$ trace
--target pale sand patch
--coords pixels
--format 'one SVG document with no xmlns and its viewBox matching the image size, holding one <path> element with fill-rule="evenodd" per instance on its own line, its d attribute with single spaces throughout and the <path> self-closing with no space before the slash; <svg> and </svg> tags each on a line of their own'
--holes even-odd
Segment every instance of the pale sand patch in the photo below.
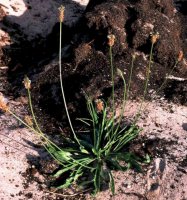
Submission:
<svg viewBox="0 0 187 200">
<path fill-rule="evenodd" d="M 6 14 L 6 21 L 10 24 L 18 26 L 22 33 L 26 35 L 29 40 L 39 37 L 45 37 L 51 32 L 53 27 L 58 21 L 58 9 L 60 5 L 64 5 L 66 9 L 65 10 L 65 19 L 64 23 L 69 26 L 73 26 L 79 18 L 84 10 L 89 1 L 90 0 L 73 0 L 75 1 L 67 0 L 60 1 L 58 0 L 49 0 L 45 1 L 39 0 L 31 0 L 27 1 L 23 0 L 0 0 L 0 5 L 3 10 Z M 3 27 L 0 21 L 0 29 Z"/>
</svg>

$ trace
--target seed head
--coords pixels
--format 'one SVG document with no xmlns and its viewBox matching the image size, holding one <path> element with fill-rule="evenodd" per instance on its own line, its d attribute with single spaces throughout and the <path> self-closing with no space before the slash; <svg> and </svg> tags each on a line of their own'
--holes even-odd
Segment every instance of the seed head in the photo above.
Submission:
<svg viewBox="0 0 187 200">
<path fill-rule="evenodd" d="M 151 43 L 154 44 L 156 43 L 160 36 L 158 32 L 154 33 L 150 33 L 151 39 Z"/>
<path fill-rule="evenodd" d="M 179 51 L 178 60 L 178 62 L 181 62 L 183 58 L 183 51 Z"/>
<path fill-rule="evenodd" d="M 27 114 L 24 118 L 25 122 L 30 126 L 32 127 L 33 126 L 33 122 L 31 117 L 28 115 Z"/>
<path fill-rule="evenodd" d="M 4 111 L 4 112 L 8 111 L 9 108 L 7 104 L 7 101 L 1 92 L 0 94 L 0 110 Z"/>
<path fill-rule="evenodd" d="M 101 99 L 97 99 L 95 102 L 96 104 L 96 108 L 98 113 L 102 112 L 104 109 L 104 103 Z"/>
<path fill-rule="evenodd" d="M 117 69 L 117 74 L 122 77 L 123 77 L 123 73 L 118 67 Z"/>
<path fill-rule="evenodd" d="M 115 42 L 115 35 L 111 34 L 107 36 L 108 40 L 108 44 L 111 48 L 114 44 Z"/>
<path fill-rule="evenodd" d="M 31 81 L 26 75 L 23 82 L 26 89 L 30 89 L 31 87 Z"/>
<path fill-rule="evenodd" d="M 132 59 L 135 60 L 136 58 L 136 54 L 134 52 L 132 55 Z"/>
<path fill-rule="evenodd" d="M 58 8 L 59 12 L 59 21 L 62 22 L 64 21 L 64 17 L 65 7 L 62 5 Z"/>
</svg>

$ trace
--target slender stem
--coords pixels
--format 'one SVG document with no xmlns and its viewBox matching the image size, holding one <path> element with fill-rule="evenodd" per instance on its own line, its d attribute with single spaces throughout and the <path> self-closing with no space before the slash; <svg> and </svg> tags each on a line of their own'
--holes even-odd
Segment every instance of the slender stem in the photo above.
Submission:
<svg viewBox="0 0 187 200">
<path fill-rule="evenodd" d="M 127 89 L 126 86 L 126 82 L 124 77 L 122 74 L 122 78 L 124 83 L 124 93 L 123 102 L 120 115 L 119 125 L 120 125 L 122 118 L 123 115 L 125 110 L 126 105 L 128 100 L 130 88 L 132 78 L 132 74 L 134 66 L 134 62 L 135 58 L 133 57 L 132 59 L 130 73 L 128 83 Z M 119 126 L 117 129 L 118 131 Z"/>
<path fill-rule="evenodd" d="M 121 76 L 124 83 L 124 87 L 123 102 L 121 110 L 118 124 L 117 128 L 116 128 L 112 138 L 111 137 L 108 143 L 110 144 L 109 147 L 109 152 L 111 147 L 112 147 L 113 143 L 112 141 L 114 141 L 118 135 L 117 133 L 119 129 L 121 121 L 122 121 L 122 117 L 124 113 L 127 102 L 129 95 L 130 88 L 132 77 L 133 70 L 134 66 L 135 57 L 132 58 L 130 73 L 128 82 L 128 86 L 126 88 L 126 82 L 124 77 L 123 74 Z"/>
<path fill-rule="evenodd" d="M 111 147 L 112 147 L 113 143 L 113 141 L 116 139 L 118 130 L 119 130 L 122 119 L 122 117 L 124 113 L 126 102 L 126 83 L 124 78 L 122 75 L 122 77 L 124 84 L 124 90 L 123 97 L 123 101 L 120 114 L 119 121 L 117 127 L 115 129 L 114 133 L 111 137 L 108 142 L 109 146 L 109 152 Z"/>
<path fill-rule="evenodd" d="M 148 84 L 150 77 L 150 73 L 152 61 L 153 49 L 154 43 L 152 43 L 151 48 L 149 59 L 149 63 L 146 74 L 146 79 L 145 84 L 143 97 L 141 105 L 142 103 L 143 105 L 143 103 L 145 99 L 145 97 L 147 93 Z"/>
<path fill-rule="evenodd" d="M 60 148 L 50 140 L 47 137 L 46 138 L 42 132 L 39 132 L 32 127 L 30 126 L 26 123 L 20 118 L 15 114 L 12 111 L 8 110 L 7 112 L 9 113 L 24 125 L 35 133 L 42 138 L 50 145 L 51 145 L 57 149 L 59 150 L 57 151 L 62 151 L 62 149 Z M 46 145 L 43 141 L 41 141 L 44 147 L 47 151 L 57 162 L 63 166 L 65 166 L 63 165 L 65 164 L 60 161 L 58 160 L 60 159 L 56 158 L 55 154 L 54 154 L 51 152 L 50 151 Z M 80 163 L 71 157 L 72 161 L 72 162 L 68 160 L 66 160 L 67 162 L 71 164 L 75 163 L 87 168 L 92 169 L 91 167 L 87 166 L 84 165 Z M 95 160 L 93 160 L 91 161 L 85 164 L 87 164 L 87 165 L 91 163 L 93 161 Z"/>
<path fill-rule="evenodd" d="M 134 64 L 135 58 L 133 55 L 132 59 L 130 72 L 128 84 L 126 96 L 126 102 L 128 100 L 130 88 L 132 77 L 133 70 L 134 68 Z"/>
<path fill-rule="evenodd" d="M 53 143 L 51 141 L 47 139 L 44 135 L 37 131 L 32 127 L 30 126 L 26 123 L 24 121 L 11 111 L 9 109 L 8 111 L 9 113 L 24 125 L 35 133 L 40 137 L 41 137 L 46 141 L 49 143 Z M 41 141 L 44 147 L 47 151 L 59 164 L 63 165 L 63 163 L 62 163 L 57 159 L 55 157 L 48 149 L 44 143 L 45 142 Z M 58 147 L 57 148 L 60 150 Z"/>
<path fill-rule="evenodd" d="M 158 89 L 156 92 L 156 94 L 158 94 L 164 86 L 166 84 L 167 80 L 167 79 L 166 77 L 162 84 Z M 173 72 L 176 67 L 177 67 L 178 61 L 179 60 L 177 60 L 171 70 L 167 76 L 169 77 Z"/>
<path fill-rule="evenodd" d="M 122 78 L 124 85 L 124 92 L 123 97 L 124 95 L 123 99 L 123 102 L 120 115 L 119 125 L 120 125 L 122 118 L 123 115 L 125 110 L 126 105 L 128 100 L 130 88 L 132 78 L 132 74 L 134 66 L 134 62 L 135 58 L 133 57 L 132 59 L 130 73 L 128 82 L 128 86 L 126 88 L 126 82 L 124 77 L 122 73 Z M 118 131 L 118 128 L 117 129 Z"/>
<path fill-rule="evenodd" d="M 44 135 L 42 132 L 39 132 L 32 127 L 30 126 L 26 123 L 19 117 L 14 113 L 12 111 L 8 110 L 9 113 L 20 122 L 28 128 L 35 133 L 40 137 L 42 138 L 47 142 L 53 145 L 54 146 L 59 150 L 61 150 L 61 149 L 46 137 Z M 45 145 L 43 142 L 42 143 Z"/>
<path fill-rule="evenodd" d="M 49 140 L 41 133 L 35 130 L 34 128 L 30 126 L 26 123 L 24 121 L 11 111 L 9 109 L 8 112 L 20 122 L 32 131 L 38 135 L 38 136 L 43 138 L 46 142 L 50 143 L 54 144 Z M 48 149 L 46 146 L 43 141 L 41 141 L 44 147 L 48 152 L 58 163 L 63 164 L 58 160 L 56 159 L 53 155 Z M 60 150 L 56 145 L 55 146 Z"/>
<path fill-rule="evenodd" d="M 143 109 L 142 108 L 145 98 L 147 92 L 147 88 L 150 76 L 150 70 L 152 61 L 153 49 L 154 44 L 152 43 L 150 54 L 149 60 L 149 64 L 147 72 L 147 76 L 144 90 L 144 95 L 140 106 L 139 111 L 136 116 L 135 119 L 134 123 L 135 122 L 136 122 L 140 114 L 141 110 L 142 110 L 146 109 L 144 108 L 147 107 L 147 103 Z M 167 80 L 168 79 L 165 79 L 161 86 L 160 86 L 156 92 L 156 94 L 158 94 L 164 86 L 166 84 Z M 168 75 L 169 77 L 177 66 L 178 62 L 178 60 L 177 60 L 174 65 L 170 72 L 169 73 Z M 155 98 L 151 98 L 152 101 Z"/>
<path fill-rule="evenodd" d="M 41 130 L 39 126 L 34 113 L 32 104 L 32 100 L 31 96 L 30 91 L 31 90 L 27 89 L 29 101 L 29 104 L 32 116 L 37 129 L 37 131 L 33 128 L 32 130 L 37 133 L 39 134 L 39 136 L 43 138 L 48 144 L 52 145 L 60 151 L 62 150 L 59 147 L 46 137 L 45 137 L 43 132 Z M 59 164 L 64 165 L 64 164 L 57 159 L 53 154 L 54 153 L 51 153 L 47 146 L 46 146 L 43 141 L 42 143 L 44 147 L 47 151 Z M 20 118 L 17 118 L 22 124 L 23 122 Z M 27 126 L 28 128 L 31 126 Z M 15 118 L 15 115 L 14 116 Z"/>
<path fill-rule="evenodd" d="M 135 117 L 134 124 L 136 123 L 140 115 L 142 109 L 143 103 L 144 103 L 147 92 L 148 85 L 150 77 L 150 73 L 152 61 L 153 51 L 154 42 L 153 44 L 152 42 L 151 47 L 149 59 L 149 62 L 146 73 L 146 78 L 145 82 L 143 95 L 140 106 L 137 113 Z"/>
<path fill-rule="evenodd" d="M 110 46 L 109 51 L 110 58 L 111 72 L 112 87 L 112 120 L 113 118 L 112 125 L 112 133 L 113 135 L 114 127 L 114 118 L 115 112 L 114 114 L 115 110 L 115 106 L 114 93 L 114 68 L 113 63 L 112 50 L 112 46 Z"/>
<path fill-rule="evenodd" d="M 27 89 L 29 101 L 29 104 L 32 116 L 35 124 L 38 131 L 43 134 L 43 133 L 40 128 L 37 122 L 33 109 L 31 96 L 30 91 L 31 90 Z"/>
<path fill-rule="evenodd" d="M 60 79 L 60 83 L 62 95 L 65 109 L 66 111 L 66 113 L 70 127 L 73 134 L 74 138 L 80 146 L 81 146 L 81 145 L 77 137 L 72 124 L 69 113 L 67 106 L 65 95 L 64 90 L 62 78 L 62 67 L 61 58 L 62 60 L 61 56 L 62 40 L 62 22 L 60 22 L 60 31 L 59 46 L 59 63 Z"/>
<path fill-rule="evenodd" d="M 163 88 L 165 85 L 167 81 L 167 78 L 165 78 L 165 79 L 161 85 L 158 89 L 157 91 L 156 89 L 155 95 L 159 94 L 159 93 Z M 174 65 L 172 69 L 170 71 L 167 76 L 169 77 L 177 66 L 178 62 L 178 60 L 177 60 Z M 150 101 L 150 102 L 149 102 L 145 104 L 143 109 L 142 110 L 142 111 L 146 110 L 144 109 L 147 108 L 147 107 L 152 100 L 156 97 L 155 96 L 151 98 Z"/>
<path fill-rule="evenodd" d="M 61 150 L 58 146 L 46 137 L 45 136 L 43 132 L 41 130 L 36 119 L 33 108 L 32 104 L 32 100 L 31 96 L 30 89 L 27 89 L 29 101 L 29 104 L 32 116 L 35 124 L 37 128 L 37 130 L 35 130 L 35 129 L 31 127 L 32 129 L 33 131 L 34 129 L 34 132 L 39 134 L 44 140 L 48 142 L 48 144 L 52 144 L 56 148 L 59 150 Z M 23 122 L 18 116 L 17 118 L 22 124 Z M 14 113 L 11 113 L 12 115 L 14 114 L 14 118 L 16 115 Z M 28 128 L 30 128 L 30 126 L 27 125 Z M 25 123 L 24 124 L 25 126 Z M 45 147 L 45 144 L 44 145 Z"/>
<path fill-rule="evenodd" d="M 26 123 L 24 121 L 11 111 L 10 110 L 6 111 L 9 113 L 20 122 L 28 128 L 34 132 L 41 136 L 41 134 L 32 127 L 30 126 Z"/>
</svg>

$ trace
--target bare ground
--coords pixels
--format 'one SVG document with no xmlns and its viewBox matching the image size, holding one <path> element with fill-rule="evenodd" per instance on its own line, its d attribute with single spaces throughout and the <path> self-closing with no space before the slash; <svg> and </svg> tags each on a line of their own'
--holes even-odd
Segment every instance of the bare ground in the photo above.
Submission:
<svg viewBox="0 0 187 200">
<path fill-rule="evenodd" d="M 115 172 L 116 192 L 115 196 L 112 196 L 108 189 L 103 191 L 96 196 L 96 199 L 116 199 L 114 200 L 130 199 L 134 200 L 139 199 L 182 200 L 187 198 L 187 126 L 187 107 L 167 103 L 162 100 L 161 102 L 148 103 L 144 112 L 139 121 L 139 126 L 144 128 L 134 144 L 134 148 L 135 150 L 138 143 L 138 151 L 141 151 L 141 148 L 147 148 L 152 158 L 150 166 L 144 168 L 144 173 L 140 174 L 132 170 L 125 172 Z M 46 183 L 43 175 L 38 172 L 38 170 L 34 170 L 35 166 L 29 163 L 34 163 L 33 158 L 38 162 L 46 157 L 46 153 L 39 143 L 35 135 L 25 128 L 21 127 L 15 119 L 6 114 L 1 114 L 0 138 L 1 144 L 0 148 L 1 156 L 0 162 L 1 168 L 1 183 L 0 188 L 2 200 L 15 199 L 28 199 L 30 198 L 35 200 L 40 199 L 56 199 L 55 195 L 52 196 L 47 193 Z M 11 101 L 11 105 L 19 115 L 24 116 L 24 106 L 18 102 Z M 138 104 L 135 102 L 129 102 L 125 116 L 133 116 Z M 86 199 L 92 198 L 88 194 L 84 194 Z M 28 168 L 35 172 L 32 173 L 28 173 Z"/>
</svg>

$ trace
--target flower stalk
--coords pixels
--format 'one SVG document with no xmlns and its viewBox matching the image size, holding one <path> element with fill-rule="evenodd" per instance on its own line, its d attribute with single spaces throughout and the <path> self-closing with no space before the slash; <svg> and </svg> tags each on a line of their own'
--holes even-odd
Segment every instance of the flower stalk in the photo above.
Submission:
<svg viewBox="0 0 187 200">
<path fill-rule="evenodd" d="M 146 72 L 146 77 L 145 81 L 144 86 L 143 96 L 141 101 L 140 106 L 137 113 L 136 112 L 135 118 L 133 123 L 136 124 L 137 121 L 140 116 L 140 114 L 142 110 L 143 103 L 145 102 L 145 98 L 147 93 L 148 85 L 150 77 L 152 63 L 153 51 L 154 44 L 156 43 L 159 38 L 159 34 L 157 31 L 156 33 L 152 33 L 150 34 L 151 38 L 150 41 L 151 39 L 151 48 L 149 57 L 149 61 L 148 66 Z"/>
<path fill-rule="evenodd" d="M 62 61 L 61 63 L 62 57 L 61 58 L 62 50 L 61 52 L 62 46 L 62 24 L 64 20 L 64 16 L 65 8 L 66 7 L 62 6 L 59 9 L 59 16 L 60 28 L 59 45 L 59 66 L 60 82 L 61 89 L 63 100 L 63 101 L 66 113 L 70 127 L 73 134 L 74 138 L 79 145 L 81 146 L 81 145 L 77 137 L 73 127 L 69 113 L 67 106 L 66 99 L 64 91 L 63 83 L 62 72 Z"/>
<path fill-rule="evenodd" d="M 109 51 L 110 61 L 111 71 L 112 91 L 112 119 L 113 117 L 112 126 L 112 134 L 113 132 L 114 123 L 115 111 L 115 105 L 114 92 L 115 88 L 114 87 L 114 69 L 113 62 L 112 47 L 114 46 L 115 40 L 115 36 L 112 34 L 111 34 L 107 36 L 108 40 Z"/>
</svg>

